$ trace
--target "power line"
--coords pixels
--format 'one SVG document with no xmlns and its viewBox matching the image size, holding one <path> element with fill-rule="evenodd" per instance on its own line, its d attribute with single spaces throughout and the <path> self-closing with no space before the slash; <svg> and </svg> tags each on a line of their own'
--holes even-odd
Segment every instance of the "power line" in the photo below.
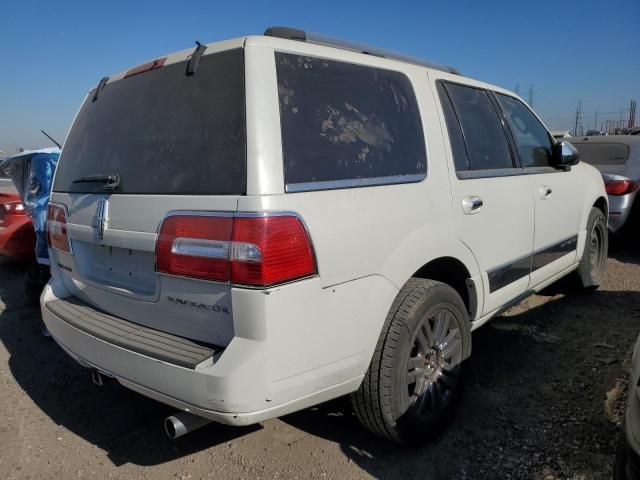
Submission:
<svg viewBox="0 0 640 480">
<path fill-rule="evenodd" d="M 573 134 L 574 136 L 578 136 L 578 127 L 580 124 L 580 130 L 582 131 L 581 119 L 582 111 L 582 101 L 580 100 L 577 107 L 576 111 L 575 122 L 575 126 Z M 580 136 L 582 133 L 581 131 Z"/>
</svg>

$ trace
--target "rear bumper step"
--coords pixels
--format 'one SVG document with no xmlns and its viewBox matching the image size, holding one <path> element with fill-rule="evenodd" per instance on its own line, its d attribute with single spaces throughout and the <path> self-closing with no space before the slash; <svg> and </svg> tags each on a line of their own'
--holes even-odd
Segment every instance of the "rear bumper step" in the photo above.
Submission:
<svg viewBox="0 0 640 480">
<path fill-rule="evenodd" d="M 217 352 L 212 347 L 203 345 L 181 337 L 142 326 L 98 310 L 75 297 L 68 297 L 46 303 L 46 308 L 57 317 L 76 328 L 106 342 L 120 347 L 152 358 L 183 367 L 193 369 L 199 364 L 213 356 Z"/>
</svg>

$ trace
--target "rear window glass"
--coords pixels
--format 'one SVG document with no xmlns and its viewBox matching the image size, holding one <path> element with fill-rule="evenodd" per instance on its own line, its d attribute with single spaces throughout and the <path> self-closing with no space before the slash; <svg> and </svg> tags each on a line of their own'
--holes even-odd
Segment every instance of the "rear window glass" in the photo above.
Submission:
<svg viewBox="0 0 640 480">
<path fill-rule="evenodd" d="M 630 149 L 626 144 L 618 143 L 590 142 L 578 142 L 574 143 L 570 142 L 578 149 L 580 156 L 580 161 L 594 165 L 621 165 L 625 163 L 629 156 Z"/>
<path fill-rule="evenodd" d="M 94 103 L 92 91 L 77 116 L 64 147 L 55 179 L 54 190 L 61 192 L 102 192 L 105 184 L 95 183 L 73 183 L 81 177 L 119 174 L 121 182 L 113 194 L 244 194 L 246 182 L 246 155 L 244 69 L 243 50 L 237 49 L 203 56 L 195 75 L 185 76 L 186 61 L 127 77 L 106 85 Z"/>
<path fill-rule="evenodd" d="M 418 181 L 426 175 L 426 152 L 420 115 L 413 89 L 407 77 L 402 73 L 325 59 L 276 52 L 276 57 L 285 177 L 288 191 L 389 183 L 403 181 Z"/>
</svg>

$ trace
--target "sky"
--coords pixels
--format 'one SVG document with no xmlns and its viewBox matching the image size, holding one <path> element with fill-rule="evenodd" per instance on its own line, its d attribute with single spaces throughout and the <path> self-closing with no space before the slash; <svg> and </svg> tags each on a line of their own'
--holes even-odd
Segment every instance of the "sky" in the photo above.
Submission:
<svg viewBox="0 0 640 480">
<path fill-rule="evenodd" d="M 355 1 L 211 1 L 170 2 L 162 0 L 58 1 L 3 0 L 0 6 L 0 150 L 11 153 L 19 147 L 31 148 L 51 145 L 39 130 L 43 129 L 62 143 L 86 92 L 103 77 L 173 51 L 191 47 L 195 40 L 209 42 L 250 34 L 261 34 L 267 26 L 284 25 L 373 45 L 454 66 L 465 75 L 513 90 L 519 85 L 520 95 L 526 100 L 532 85 L 534 108 L 550 129 L 573 129 L 578 101 L 582 102 L 584 129 L 593 128 L 597 111 L 599 122 L 628 117 L 630 99 L 640 100 L 640 0 L 626 0 L 446 1 Z"/>
</svg>

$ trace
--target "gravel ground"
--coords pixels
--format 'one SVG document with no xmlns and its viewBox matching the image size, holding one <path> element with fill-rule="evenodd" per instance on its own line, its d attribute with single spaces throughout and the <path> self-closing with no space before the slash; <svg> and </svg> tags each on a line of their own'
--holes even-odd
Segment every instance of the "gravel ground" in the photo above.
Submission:
<svg viewBox="0 0 640 480">
<path fill-rule="evenodd" d="M 422 449 L 403 450 L 367 434 L 357 423 L 345 398 L 252 427 L 234 428 L 211 424 L 173 443 L 163 435 L 162 420 L 173 410 L 129 391 L 113 382 L 97 387 L 91 383 L 89 373 L 72 361 L 54 342 L 40 335 L 40 311 L 27 306 L 22 295 L 23 266 L 0 263 L 0 478 L 147 478 L 151 479 L 242 478 L 312 478 L 557 479 L 606 479 L 610 476 L 631 348 L 640 329 L 640 255 L 631 246 L 615 248 L 611 255 L 603 287 L 593 294 L 567 293 L 567 286 L 555 286 L 529 299 L 475 332 L 467 387 L 458 412 L 447 432 Z"/>
</svg>

